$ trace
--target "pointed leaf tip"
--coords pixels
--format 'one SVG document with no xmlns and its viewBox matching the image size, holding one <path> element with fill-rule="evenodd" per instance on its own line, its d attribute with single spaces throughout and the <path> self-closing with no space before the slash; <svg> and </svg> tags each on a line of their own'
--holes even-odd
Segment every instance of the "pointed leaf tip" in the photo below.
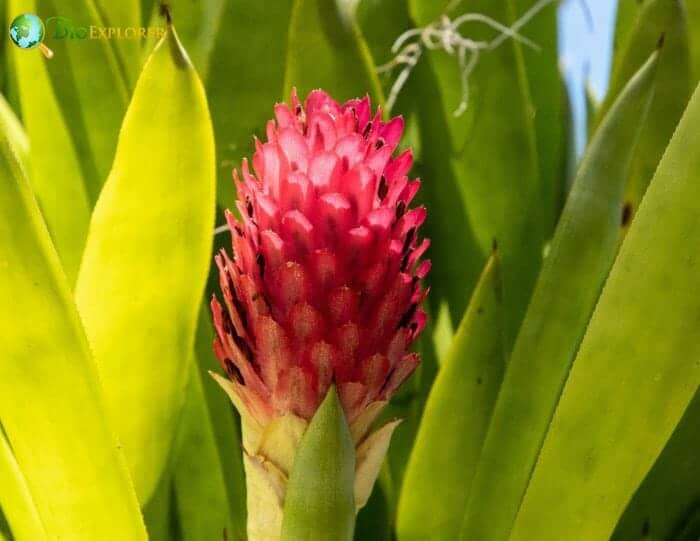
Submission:
<svg viewBox="0 0 700 541">
<path fill-rule="evenodd" d="M 285 503 L 281 537 L 285 541 L 304 539 L 309 541 L 330 539 L 341 540 L 353 540 L 355 513 L 354 493 L 355 455 L 353 440 L 335 388 L 331 386 L 325 398 L 312 419 L 301 441 L 290 476 Z"/>
</svg>

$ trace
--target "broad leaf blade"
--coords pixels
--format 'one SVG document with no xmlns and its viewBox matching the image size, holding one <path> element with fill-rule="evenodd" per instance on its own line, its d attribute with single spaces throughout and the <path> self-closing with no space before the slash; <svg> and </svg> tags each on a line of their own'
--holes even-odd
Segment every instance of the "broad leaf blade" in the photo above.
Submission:
<svg viewBox="0 0 700 541">
<path fill-rule="evenodd" d="M 213 226 L 214 194 L 214 147 L 209 115 L 202 85 L 171 28 L 149 59 L 139 79 L 121 131 L 114 166 L 94 211 L 76 290 L 77 303 L 102 376 L 110 412 L 124 447 L 141 502 L 147 501 L 166 465 L 184 394 L 200 302 L 209 266 Z"/>
<path fill-rule="evenodd" d="M 335 388 L 331 387 L 307 428 L 296 454 L 286 491 L 281 539 L 285 541 L 295 541 L 299 540 L 318 541 L 327 540 L 348 541 L 353 539 L 355 508 L 353 489 L 355 470 L 355 454 L 353 440 Z"/>
<path fill-rule="evenodd" d="M 0 343 L 0 415 L 7 438 L 33 497 L 44 527 L 53 537 L 74 540 L 137 540 L 146 538 L 138 506 L 121 451 L 109 425 L 97 374 L 70 293 L 68 284 L 27 182 L 11 150 L 3 128 L 0 135 L 0 293 L 0 322 L 4 336 Z"/>
<path fill-rule="evenodd" d="M 657 61 L 656 54 L 627 86 L 596 134 L 583 161 L 553 239 L 549 255 L 545 260 L 530 305 L 514 347 L 497 402 L 469 499 L 462 529 L 462 539 L 477 538 L 484 541 L 506 539 L 516 514 L 576 351 L 618 248 L 624 184 L 638 132 L 638 120 L 644 116 L 649 102 Z"/>
<path fill-rule="evenodd" d="M 700 342 L 694 339 L 700 314 L 700 274 L 697 270 L 700 229 L 697 202 L 700 197 L 700 89 L 695 92 L 633 222 L 599 300 L 562 395 L 514 527 L 511 540 L 608 540 L 623 509 L 663 448 L 700 384 Z"/>
<path fill-rule="evenodd" d="M 499 264 L 495 254 L 489 260 L 430 393 L 404 479 L 399 505 L 397 523 L 398 538 L 402 540 L 439 539 L 456 539 L 459 534 L 464 507 L 500 384 L 505 364 L 502 339 L 503 321 Z"/>
</svg>

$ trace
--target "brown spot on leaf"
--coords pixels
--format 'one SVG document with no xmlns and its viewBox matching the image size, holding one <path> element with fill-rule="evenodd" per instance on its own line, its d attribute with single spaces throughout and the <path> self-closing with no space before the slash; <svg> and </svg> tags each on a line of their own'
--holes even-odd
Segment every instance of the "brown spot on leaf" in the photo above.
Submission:
<svg viewBox="0 0 700 541">
<path fill-rule="evenodd" d="M 621 221 L 621 226 L 626 227 L 630 222 L 632 218 L 633 212 L 633 208 L 631 202 L 626 202 L 622 208 Z"/>
</svg>

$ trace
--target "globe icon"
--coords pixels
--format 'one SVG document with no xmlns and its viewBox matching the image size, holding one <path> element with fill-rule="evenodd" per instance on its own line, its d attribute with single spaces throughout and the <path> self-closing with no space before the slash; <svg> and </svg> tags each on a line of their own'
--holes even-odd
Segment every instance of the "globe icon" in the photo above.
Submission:
<svg viewBox="0 0 700 541">
<path fill-rule="evenodd" d="M 23 49 L 31 49 L 40 45 L 44 37 L 45 29 L 43 21 L 37 16 L 33 14 L 23 14 L 15 17 L 10 26 L 9 33 L 12 41 L 19 47 Z"/>
</svg>

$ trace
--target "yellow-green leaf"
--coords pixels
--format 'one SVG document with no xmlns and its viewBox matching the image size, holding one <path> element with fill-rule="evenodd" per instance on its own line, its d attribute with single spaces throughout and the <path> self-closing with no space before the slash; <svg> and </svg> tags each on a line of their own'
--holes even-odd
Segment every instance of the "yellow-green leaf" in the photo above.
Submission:
<svg viewBox="0 0 700 541">
<path fill-rule="evenodd" d="M 70 134 L 70 130 L 53 89 L 47 66 L 47 60 L 36 50 L 26 51 L 13 46 L 10 52 L 12 56 L 13 73 L 18 89 L 22 117 L 31 149 L 27 162 L 27 172 L 35 195 L 70 284 L 75 283 L 87 233 L 91 207 L 80 165 Z M 35 0 L 10 0 L 8 5 L 10 17 L 20 13 L 36 13 L 36 4 Z"/>
<path fill-rule="evenodd" d="M 700 341 L 695 339 L 700 313 L 700 274 L 697 270 L 700 241 L 700 217 L 696 209 L 700 194 L 700 88 L 686 110 L 637 213 L 604 288 L 567 381 L 513 529 L 511 540 L 608 540 L 626 505 L 674 430 L 700 383 Z"/>
<path fill-rule="evenodd" d="M 166 465 L 184 396 L 200 301 L 210 262 L 214 209 L 214 152 L 212 131 L 204 90 L 173 29 L 169 30 L 143 69 L 122 127 L 113 168 L 94 210 L 76 290 L 77 303 L 101 373 L 111 417 L 124 447 L 141 503 L 147 501 Z"/>
<path fill-rule="evenodd" d="M 12 531 L 13 537 L 16 541 L 40 541 L 48 539 L 34 502 L 22 473 L 0 426 L 0 488 L 0 507 L 7 520 Z"/>
<path fill-rule="evenodd" d="M 146 540 L 145 531 L 123 456 L 108 420 L 96 370 L 70 292 L 69 286 L 27 181 L 11 151 L 4 127 L 0 131 L 0 300 L 0 325 L 3 335 L 0 345 L 0 415 L 7 439 L 32 496 L 45 531 L 53 538 L 75 541 L 112 540 Z"/>
</svg>

